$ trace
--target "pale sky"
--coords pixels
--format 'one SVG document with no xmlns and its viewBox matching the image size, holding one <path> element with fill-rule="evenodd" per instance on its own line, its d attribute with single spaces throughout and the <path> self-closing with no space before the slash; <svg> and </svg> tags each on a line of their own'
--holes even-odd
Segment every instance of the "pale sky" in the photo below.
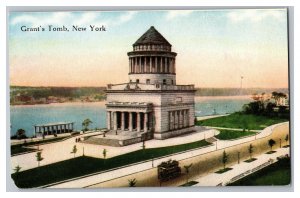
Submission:
<svg viewBox="0 0 300 198">
<path fill-rule="evenodd" d="M 150 26 L 154 26 L 172 45 L 172 50 L 178 53 L 176 61 L 177 84 L 194 84 L 198 87 L 240 87 L 240 79 L 243 75 L 243 87 L 259 87 L 272 88 L 279 87 L 284 88 L 288 87 L 287 16 L 286 9 L 252 10 L 233 10 L 182 11 L 96 12 L 11 12 L 9 18 L 9 51 L 10 85 L 37 86 L 105 86 L 110 83 L 119 83 L 128 82 L 128 59 L 127 52 L 132 51 L 132 45 Z M 51 32 L 53 31 L 25 32 L 21 31 L 21 26 L 32 27 L 47 27 L 51 25 L 56 27 L 65 26 L 71 31 L 67 32 Z M 106 32 L 89 32 L 89 25 L 106 26 Z M 72 32 L 72 25 L 87 27 L 87 32 Z"/>
</svg>

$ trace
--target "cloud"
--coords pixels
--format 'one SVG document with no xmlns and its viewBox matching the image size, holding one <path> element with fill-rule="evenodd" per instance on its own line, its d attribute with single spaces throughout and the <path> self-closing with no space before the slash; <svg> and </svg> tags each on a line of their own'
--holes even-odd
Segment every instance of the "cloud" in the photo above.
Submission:
<svg viewBox="0 0 300 198">
<path fill-rule="evenodd" d="M 36 16 L 28 14 L 25 14 L 15 17 L 10 24 L 15 25 L 19 23 L 29 23 L 34 26 L 37 26 L 45 24 L 53 24 L 57 25 L 62 24 L 71 17 L 71 14 L 66 12 L 59 12 L 51 14 L 51 16 Z"/>
<path fill-rule="evenodd" d="M 126 22 L 130 21 L 138 12 L 136 11 L 130 11 L 126 12 L 127 13 L 121 15 L 117 20 L 118 21 L 113 22 L 113 25 L 119 25 Z"/>
<path fill-rule="evenodd" d="M 76 20 L 76 24 L 79 25 L 83 25 L 88 24 L 92 22 L 97 18 L 97 14 L 93 12 L 89 12 L 82 14 L 78 20 Z"/>
<path fill-rule="evenodd" d="M 227 14 L 227 18 L 231 21 L 235 23 L 246 21 L 257 22 L 259 22 L 267 18 L 274 18 L 278 20 L 280 20 L 284 19 L 284 14 L 286 13 L 282 11 L 284 10 L 258 10 L 251 9 L 247 10 L 240 10 L 232 11 Z"/>
<path fill-rule="evenodd" d="M 193 12 L 195 11 L 191 10 L 174 10 L 172 11 L 168 11 L 167 16 L 166 14 L 166 19 L 169 20 L 171 20 L 177 17 L 184 17 L 189 15 Z"/>
<path fill-rule="evenodd" d="M 116 18 L 118 19 L 107 19 L 106 21 L 102 21 L 99 17 L 100 12 L 85 12 L 82 14 L 77 14 L 69 12 L 58 12 L 48 15 L 47 13 L 46 15 L 24 14 L 18 16 L 12 19 L 11 24 L 12 25 L 14 25 L 22 23 L 27 23 L 33 26 L 46 25 L 62 25 L 66 24 L 83 25 L 91 25 L 89 24 L 98 25 L 105 25 L 109 24 L 115 26 L 125 23 L 133 19 L 133 18 L 138 12 L 134 11 L 131 11 L 123 13 L 121 15 Z"/>
</svg>

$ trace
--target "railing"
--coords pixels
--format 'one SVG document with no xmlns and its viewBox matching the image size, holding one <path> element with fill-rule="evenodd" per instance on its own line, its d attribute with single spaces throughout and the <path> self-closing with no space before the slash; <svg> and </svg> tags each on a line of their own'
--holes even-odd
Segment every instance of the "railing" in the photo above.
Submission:
<svg viewBox="0 0 300 198">
<path fill-rule="evenodd" d="M 230 179 L 229 182 L 226 183 L 226 185 L 227 185 L 243 178 L 251 174 L 252 173 L 253 173 L 266 167 L 273 163 L 274 160 L 271 159 L 266 162 L 250 170 L 248 170 Z"/>
<path fill-rule="evenodd" d="M 158 84 L 154 84 L 136 83 L 125 83 L 121 84 L 108 84 L 107 89 L 108 90 L 195 90 L 194 85 L 176 85 Z"/>
</svg>

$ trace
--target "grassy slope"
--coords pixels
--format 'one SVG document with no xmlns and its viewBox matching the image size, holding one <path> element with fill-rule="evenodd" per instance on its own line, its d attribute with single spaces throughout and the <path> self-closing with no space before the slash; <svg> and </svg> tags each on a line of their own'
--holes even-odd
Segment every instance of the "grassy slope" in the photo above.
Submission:
<svg viewBox="0 0 300 198">
<path fill-rule="evenodd" d="M 268 126 L 278 123 L 286 121 L 288 121 L 287 119 L 275 118 L 271 118 L 263 116 L 254 115 L 238 113 L 233 113 L 233 114 L 226 116 L 214 118 L 209 119 L 201 121 L 197 121 L 197 125 L 208 126 L 222 127 L 231 128 L 238 128 L 242 129 L 244 128 L 252 130 L 260 130 L 265 128 Z"/>
<path fill-rule="evenodd" d="M 231 186 L 253 186 L 274 185 L 289 185 L 291 180 L 291 167 L 290 158 L 286 159 L 284 159 L 277 162 L 259 171 L 233 183 L 229 185 Z"/>
<path fill-rule="evenodd" d="M 221 140 L 227 140 L 239 138 L 247 136 L 253 135 L 257 134 L 254 132 L 246 131 L 242 132 L 244 131 L 238 131 L 224 130 L 220 130 L 220 134 L 216 135 L 216 139 L 217 138 Z"/>
<path fill-rule="evenodd" d="M 17 186 L 23 188 L 37 187 L 40 186 L 60 181 L 93 173 L 129 164 L 162 156 L 205 146 L 210 144 L 204 140 L 196 142 L 174 146 L 141 150 L 136 151 L 104 160 L 103 159 L 88 157 L 79 157 L 64 161 L 20 172 L 18 175 L 12 173 L 12 178 L 14 179 Z M 46 158 L 48 156 L 42 156 Z"/>
</svg>

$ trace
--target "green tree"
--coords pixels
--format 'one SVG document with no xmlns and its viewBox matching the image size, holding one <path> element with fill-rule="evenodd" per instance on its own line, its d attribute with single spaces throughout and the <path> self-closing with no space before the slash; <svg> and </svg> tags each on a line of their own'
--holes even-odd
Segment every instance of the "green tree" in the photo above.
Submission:
<svg viewBox="0 0 300 198">
<path fill-rule="evenodd" d="M 272 152 L 272 148 L 276 143 L 273 139 L 269 139 L 268 144 L 271 149 Z"/>
<path fill-rule="evenodd" d="M 285 138 L 286 143 L 286 147 L 288 145 L 289 137 L 288 133 Z"/>
<path fill-rule="evenodd" d="M 187 182 L 188 184 L 189 174 L 190 169 L 192 166 L 192 162 L 191 164 L 184 166 L 186 175 L 187 175 Z"/>
<path fill-rule="evenodd" d="M 86 119 L 82 122 L 83 131 L 88 131 L 89 129 L 88 130 L 89 125 L 93 122 L 88 118 Z"/>
<path fill-rule="evenodd" d="M 145 150 L 146 148 L 145 141 L 143 141 L 142 144 L 142 149 Z"/>
<path fill-rule="evenodd" d="M 106 159 L 107 151 L 106 149 L 103 149 L 102 155 L 103 153 L 103 158 Z"/>
<path fill-rule="evenodd" d="M 250 158 L 250 161 L 252 159 L 252 155 L 253 151 L 254 148 L 252 144 L 250 144 L 248 150 Z"/>
<path fill-rule="evenodd" d="M 129 187 L 135 187 L 137 182 L 136 178 L 132 179 L 129 179 L 128 181 Z"/>
<path fill-rule="evenodd" d="M 225 171 L 226 165 L 226 164 L 228 161 L 228 156 L 225 151 L 224 149 L 222 157 L 223 168 Z"/>
<path fill-rule="evenodd" d="M 16 134 L 17 139 L 23 139 L 27 138 L 26 133 L 27 132 L 23 129 L 18 129 L 16 133 Z"/>
<path fill-rule="evenodd" d="M 36 159 L 38 163 L 38 168 L 40 166 L 40 162 L 44 159 L 42 156 L 42 152 L 40 151 L 36 153 Z"/>
<path fill-rule="evenodd" d="M 71 153 L 72 154 L 74 154 L 74 159 L 75 157 L 76 152 L 77 154 L 77 149 L 76 145 L 74 145 L 72 150 Z"/>
<path fill-rule="evenodd" d="M 16 175 L 20 172 L 21 168 L 18 164 L 14 169 L 14 171 Z"/>
</svg>

